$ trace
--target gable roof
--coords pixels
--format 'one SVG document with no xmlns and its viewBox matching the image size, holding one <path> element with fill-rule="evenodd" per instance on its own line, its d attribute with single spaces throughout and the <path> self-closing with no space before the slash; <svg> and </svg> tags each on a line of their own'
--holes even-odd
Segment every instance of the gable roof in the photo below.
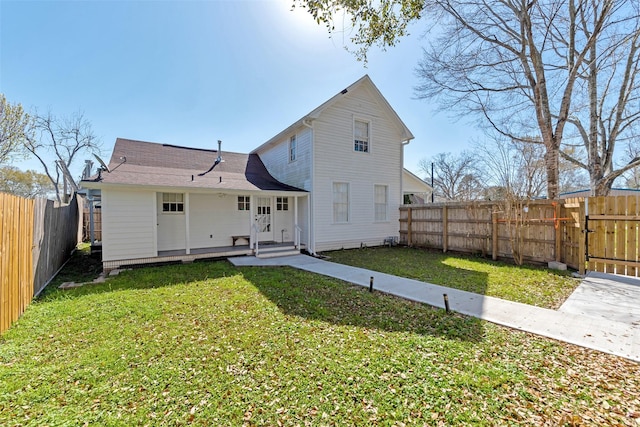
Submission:
<svg viewBox="0 0 640 427">
<path fill-rule="evenodd" d="M 382 105 L 401 128 L 404 140 L 409 140 L 414 139 L 414 136 L 385 98 L 367 74 L 322 104 L 264 143 L 250 152 L 255 153 L 266 147 L 277 143 L 283 138 L 301 126 L 306 126 L 308 122 L 317 119 L 327 109 L 335 104 L 345 96 L 347 96 L 361 86 L 364 85 L 371 89 L 378 98 Z"/>
<path fill-rule="evenodd" d="M 403 167 L 403 193 L 430 193 L 432 190 L 431 185 L 407 169 Z"/>
<path fill-rule="evenodd" d="M 97 175 L 82 181 L 83 186 L 90 188 L 99 188 L 111 185 L 120 185 L 166 187 L 189 189 L 205 189 L 225 191 L 235 190 L 244 191 L 267 191 L 306 192 L 297 188 L 281 183 L 271 176 L 257 154 L 245 154 L 222 151 L 221 156 L 224 161 L 215 166 L 210 172 L 203 176 L 197 175 L 210 169 L 218 156 L 218 151 L 117 138 L 109 164 L 110 172 L 102 172 L 101 179 L 97 181 Z"/>
</svg>

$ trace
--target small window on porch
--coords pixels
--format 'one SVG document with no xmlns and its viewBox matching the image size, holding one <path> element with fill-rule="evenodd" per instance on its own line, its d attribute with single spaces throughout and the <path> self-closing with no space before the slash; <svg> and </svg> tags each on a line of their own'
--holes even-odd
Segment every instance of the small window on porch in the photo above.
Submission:
<svg viewBox="0 0 640 427">
<path fill-rule="evenodd" d="M 277 197 L 276 200 L 276 205 L 277 211 L 288 211 L 289 204 L 288 197 Z"/>
<path fill-rule="evenodd" d="M 249 211 L 250 209 L 250 196 L 238 196 L 238 210 L 241 211 Z"/>
<path fill-rule="evenodd" d="M 184 213 L 184 195 L 181 193 L 162 193 L 162 213 Z"/>
</svg>

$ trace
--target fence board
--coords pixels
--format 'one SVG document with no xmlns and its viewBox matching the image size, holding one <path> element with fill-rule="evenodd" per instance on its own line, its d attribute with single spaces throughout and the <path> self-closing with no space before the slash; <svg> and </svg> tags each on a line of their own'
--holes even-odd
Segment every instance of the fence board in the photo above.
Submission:
<svg viewBox="0 0 640 427">
<path fill-rule="evenodd" d="M 626 225 L 627 229 L 626 240 L 626 255 L 627 259 L 633 262 L 638 262 L 638 251 L 637 247 L 638 237 L 638 222 L 636 221 L 628 220 Z M 638 217 L 638 208 L 637 197 L 627 197 L 627 215 L 634 217 Z M 630 276 L 636 276 L 638 272 L 635 265 L 628 265 L 626 268 L 626 274 Z"/>
<path fill-rule="evenodd" d="M 524 244 L 523 252 L 525 260 L 543 262 L 554 259 L 562 254 L 556 254 L 555 205 L 549 201 L 529 201 L 526 213 L 521 205 L 508 208 L 496 202 L 453 203 L 403 206 L 400 210 L 400 242 L 405 243 L 410 241 L 413 245 L 462 252 L 479 253 L 497 258 L 513 258 L 512 249 L 516 237 L 521 237 Z M 515 233 L 515 222 L 508 220 L 510 214 L 523 226 Z M 406 225 L 411 223 L 411 231 Z"/>
<path fill-rule="evenodd" d="M 626 219 L 624 220 L 620 219 L 615 221 L 616 226 L 615 227 L 615 259 L 620 261 L 627 260 L 627 244 L 626 246 L 629 223 Z M 626 216 L 627 212 L 627 198 L 624 196 L 615 196 L 615 208 L 614 215 Z M 616 261 L 613 266 L 615 272 L 619 272 L 619 274 L 626 274 L 626 265 Z"/>
<path fill-rule="evenodd" d="M 0 333 L 6 330 L 23 313 L 35 295 L 40 292 L 68 258 L 79 241 L 79 214 L 78 203 L 75 197 L 69 205 L 54 208 L 54 202 L 41 199 L 26 199 L 0 192 Z"/>
</svg>

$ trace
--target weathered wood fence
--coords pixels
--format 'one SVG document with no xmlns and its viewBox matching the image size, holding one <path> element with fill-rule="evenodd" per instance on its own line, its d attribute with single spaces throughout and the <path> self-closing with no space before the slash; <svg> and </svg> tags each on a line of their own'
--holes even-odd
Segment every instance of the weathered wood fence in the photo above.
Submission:
<svg viewBox="0 0 640 427">
<path fill-rule="evenodd" d="M 68 258 L 78 242 L 81 231 L 78 200 L 74 197 L 68 206 L 55 207 L 53 201 L 42 199 L 26 199 L 0 192 L 0 333 L 5 331 L 24 311 L 34 297 L 39 294 Z"/>
<path fill-rule="evenodd" d="M 94 229 L 94 239 L 102 242 L 102 220 L 101 209 L 96 207 L 93 211 Z M 83 216 L 83 241 L 90 241 L 90 228 L 91 216 L 89 207 L 85 205 Z"/>
<path fill-rule="evenodd" d="M 427 247 L 462 252 L 477 253 L 497 259 L 514 259 L 519 256 L 524 262 L 543 263 L 550 261 L 562 262 L 575 269 L 584 269 L 584 242 L 582 230 L 584 229 L 584 199 L 555 200 L 538 200 L 513 203 L 499 202 L 441 203 L 422 205 L 405 205 L 400 208 L 400 242 L 412 246 Z"/>
</svg>

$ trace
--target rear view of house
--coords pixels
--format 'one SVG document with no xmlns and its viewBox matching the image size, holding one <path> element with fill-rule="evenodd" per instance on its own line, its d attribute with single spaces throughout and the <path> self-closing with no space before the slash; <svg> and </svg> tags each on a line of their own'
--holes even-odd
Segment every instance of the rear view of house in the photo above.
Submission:
<svg viewBox="0 0 640 427">
<path fill-rule="evenodd" d="M 123 265 L 176 260 L 185 261 L 206 257 L 248 254 L 267 255 L 273 248 L 284 247 L 280 254 L 304 249 L 312 254 L 334 249 L 379 245 L 399 234 L 399 206 L 403 201 L 403 147 L 414 137 L 369 78 L 364 76 L 248 154 L 192 148 L 123 139 L 117 139 L 107 170 L 81 183 L 84 187 L 101 193 L 103 249 L 103 263 L 106 270 Z"/>
</svg>

